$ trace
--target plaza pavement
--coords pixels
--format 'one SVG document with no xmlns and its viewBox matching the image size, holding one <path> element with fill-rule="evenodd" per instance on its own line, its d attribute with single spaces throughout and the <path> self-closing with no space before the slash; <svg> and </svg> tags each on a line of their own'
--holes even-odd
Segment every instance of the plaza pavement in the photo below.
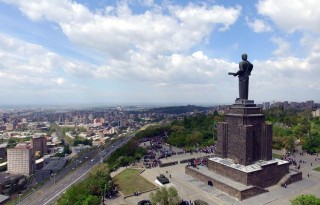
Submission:
<svg viewBox="0 0 320 205">
<path fill-rule="evenodd" d="M 156 176 L 163 174 L 169 178 L 170 184 L 176 187 L 180 196 L 184 200 L 192 201 L 199 199 L 206 201 L 211 205 L 223 204 L 230 205 L 228 204 L 241 205 L 256 205 L 260 204 L 277 205 L 291 205 L 290 200 L 299 195 L 304 194 L 313 194 L 318 197 L 320 197 L 320 172 L 312 170 L 316 167 L 320 167 L 320 155 L 319 160 L 315 161 L 316 155 L 307 155 L 305 152 L 303 156 L 299 156 L 299 149 L 295 154 L 296 161 L 299 162 L 300 159 L 306 161 L 306 163 L 301 165 L 300 171 L 303 171 L 303 180 L 289 185 L 285 188 L 278 185 L 273 186 L 268 188 L 269 192 L 267 193 L 256 196 L 243 201 L 240 201 L 223 193 L 213 187 L 211 187 L 204 183 L 197 180 L 190 176 L 185 174 L 184 169 L 187 164 L 179 164 L 163 168 L 157 167 L 145 170 L 141 175 L 149 181 L 159 187 L 159 185 L 155 183 Z M 117 205 L 125 204 L 132 205 L 136 205 L 140 200 L 149 199 L 149 193 L 145 193 L 138 196 L 129 197 L 125 199 L 121 196 L 111 200 L 106 200 L 104 204 Z M 203 153 L 197 153 L 192 155 L 186 154 L 173 156 L 166 159 L 162 159 L 163 163 L 173 161 L 179 161 L 185 159 L 201 157 L 207 155 Z M 121 168 L 111 175 L 113 176 L 123 170 L 125 168 Z M 290 168 L 294 169 L 295 167 L 291 165 Z M 309 174 L 309 179 L 307 175 L 307 174 Z"/>
</svg>

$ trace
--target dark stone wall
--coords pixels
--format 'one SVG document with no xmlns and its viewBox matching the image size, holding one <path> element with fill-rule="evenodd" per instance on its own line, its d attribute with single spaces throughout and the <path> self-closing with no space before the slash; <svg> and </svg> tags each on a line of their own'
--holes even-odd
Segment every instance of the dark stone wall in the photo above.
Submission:
<svg viewBox="0 0 320 205">
<path fill-rule="evenodd" d="M 216 173 L 228 178 L 246 185 L 248 185 L 248 183 L 247 174 L 236 169 L 231 168 L 219 163 L 217 163 L 211 160 L 208 160 L 208 166 L 207 164 L 208 170 L 216 172 Z"/>
<path fill-rule="evenodd" d="M 260 108 L 257 107 L 253 104 L 250 105 L 233 105 L 230 109 L 228 113 L 225 117 L 225 122 L 219 123 L 217 129 L 217 155 L 222 158 L 229 158 L 233 160 L 237 163 L 244 165 L 249 165 L 259 160 L 272 160 L 272 125 L 265 124 L 265 117 L 262 113 Z"/>
<path fill-rule="evenodd" d="M 222 123 L 218 123 L 217 127 L 219 135 L 218 133 L 217 138 L 217 148 L 216 152 L 217 156 L 222 157 L 220 158 L 225 158 L 227 157 L 228 149 L 227 145 L 228 143 L 228 124 L 224 122 L 220 122 Z"/>
<path fill-rule="evenodd" d="M 261 142 L 262 140 L 261 147 L 261 159 L 267 161 L 272 159 L 272 138 L 273 134 L 272 129 L 272 125 L 270 124 L 262 124 L 262 129 Z"/>
<path fill-rule="evenodd" d="M 302 180 L 302 172 L 297 172 L 299 171 L 294 170 L 296 173 L 290 176 L 290 178 L 286 181 L 287 185 L 298 181 Z"/>
<path fill-rule="evenodd" d="M 249 198 L 253 196 L 267 192 L 267 190 L 257 187 L 253 187 L 243 190 L 239 190 L 213 178 L 205 175 L 199 172 L 195 169 L 191 167 L 186 166 L 185 171 L 185 173 L 207 184 L 210 181 L 214 187 L 226 193 L 230 196 L 237 198 L 239 200 L 243 200 Z"/>
<path fill-rule="evenodd" d="M 289 173 L 289 163 L 284 164 L 280 165 L 276 162 L 275 163 L 263 166 L 261 170 L 259 170 L 252 172 L 247 173 L 216 162 L 211 160 L 208 160 L 208 169 L 217 173 L 223 176 L 246 185 L 251 185 L 264 188 L 267 187 L 277 184 L 285 175 Z"/>
</svg>

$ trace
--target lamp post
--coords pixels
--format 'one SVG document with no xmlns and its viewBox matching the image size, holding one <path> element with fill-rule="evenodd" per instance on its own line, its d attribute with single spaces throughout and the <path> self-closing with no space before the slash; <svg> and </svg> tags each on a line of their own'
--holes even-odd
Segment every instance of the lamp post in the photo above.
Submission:
<svg viewBox="0 0 320 205">
<path fill-rule="evenodd" d="M 53 181 L 55 186 L 55 179 L 56 173 L 54 173 L 50 176 L 53 176 Z"/>
<path fill-rule="evenodd" d="M 103 205 L 104 203 L 105 196 L 106 188 L 106 182 L 105 185 L 103 192 Z"/>
<path fill-rule="evenodd" d="M 36 189 L 32 188 L 32 193 L 30 193 L 29 197 L 29 201 L 31 201 L 31 197 L 33 193 L 34 195 L 35 190 Z"/>
<path fill-rule="evenodd" d="M 107 183 L 105 183 L 105 186 L 103 192 L 103 203 L 104 205 L 104 201 L 106 193 Z M 112 181 L 108 181 L 108 186 L 111 182 L 112 184 Z"/>
<path fill-rule="evenodd" d="M 22 194 L 18 194 L 18 199 L 19 197 L 18 201 L 18 204 L 20 205 L 20 200 L 21 202 L 20 198 Z"/>
<path fill-rule="evenodd" d="M 213 142 L 215 139 L 215 131 L 217 127 L 217 126 L 216 122 L 213 122 L 212 126 L 213 132 Z"/>
</svg>

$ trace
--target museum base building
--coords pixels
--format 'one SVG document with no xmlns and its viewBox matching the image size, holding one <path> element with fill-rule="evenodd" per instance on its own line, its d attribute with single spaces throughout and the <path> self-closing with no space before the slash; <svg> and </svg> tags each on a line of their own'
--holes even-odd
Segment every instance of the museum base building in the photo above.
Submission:
<svg viewBox="0 0 320 205">
<path fill-rule="evenodd" d="M 220 122 L 217 127 L 217 148 L 216 157 L 208 159 L 208 163 L 207 167 L 197 167 L 187 166 L 184 171 L 195 178 L 228 194 L 229 195 L 241 200 L 263 193 L 268 192 L 268 187 L 275 185 L 287 185 L 302 179 L 302 172 L 288 169 L 290 164 L 288 161 L 272 158 L 272 125 L 265 123 L 265 117 L 260 108 L 255 105 L 253 100 L 237 99 L 225 116 L 225 122 Z"/>
</svg>

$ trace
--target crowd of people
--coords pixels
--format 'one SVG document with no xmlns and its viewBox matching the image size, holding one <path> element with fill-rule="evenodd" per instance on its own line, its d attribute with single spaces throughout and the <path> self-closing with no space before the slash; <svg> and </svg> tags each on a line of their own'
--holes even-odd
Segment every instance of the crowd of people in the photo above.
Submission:
<svg viewBox="0 0 320 205">
<path fill-rule="evenodd" d="M 166 159 L 169 157 L 176 155 L 180 155 L 197 153 L 212 154 L 215 152 L 216 147 L 214 146 L 209 146 L 200 148 L 184 149 L 174 147 L 170 145 L 165 142 L 166 136 L 154 136 L 156 137 L 144 138 L 140 139 L 139 141 L 140 145 L 147 149 L 147 153 L 143 156 L 143 163 L 146 168 L 151 168 L 159 166 L 161 162 L 160 160 L 162 159 Z M 203 160 L 200 160 L 198 164 L 205 165 L 207 161 Z"/>
</svg>

